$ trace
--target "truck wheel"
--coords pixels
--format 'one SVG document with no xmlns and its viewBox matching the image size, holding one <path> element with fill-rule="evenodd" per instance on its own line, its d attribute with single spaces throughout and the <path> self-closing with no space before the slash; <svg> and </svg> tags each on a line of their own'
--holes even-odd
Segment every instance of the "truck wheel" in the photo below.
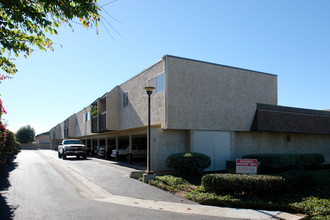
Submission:
<svg viewBox="0 0 330 220">
<path fill-rule="evenodd" d="M 58 153 L 58 158 L 61 158 L 62 156 L 59 151 Z"/>
<path fill-rule="evenodd" d="M 86 155 L 83 155 L 83 159 L 87 160 L 86 159 Z"/>
<path fill-rule="evenodd" d="M 66 156 L 63 152 L 62 159 L 65 160 L 66 158 Z"/>
</svg>

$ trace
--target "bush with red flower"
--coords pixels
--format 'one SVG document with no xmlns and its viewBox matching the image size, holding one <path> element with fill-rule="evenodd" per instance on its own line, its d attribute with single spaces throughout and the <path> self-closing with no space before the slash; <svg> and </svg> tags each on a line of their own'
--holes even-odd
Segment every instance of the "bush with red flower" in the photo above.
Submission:
<svg viewBox="0 0 330 220">
<path fill-rule="evenodd" d="M 5 127 L 2 123 L 1 117 L 3 113 L 7 113 L 3 107 L 2 101 L 0 98 L 0 152 L 1 152 L 5 145 L 6 139 L 6 132 L 5 134 L 6 129 Z"/>
</svg>

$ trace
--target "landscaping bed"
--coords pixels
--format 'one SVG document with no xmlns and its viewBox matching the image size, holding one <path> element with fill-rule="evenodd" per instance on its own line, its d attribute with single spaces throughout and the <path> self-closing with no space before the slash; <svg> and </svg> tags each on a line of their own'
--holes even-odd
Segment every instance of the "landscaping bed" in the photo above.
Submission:
<svg viewBox="0 0 330 220">
<path fill-rule="evenodd" d="M 330 219 L 330 167 L 324 165 L 322 169 L 308 171 L 310 179 L 305 179 L 306 183 L 301 184 L 302 187 L 295 190 L 285 190 L 281 192 L 275 190 L 274 193 L 256 193 L 255 189 L 251 186 L 252 191 L 248 191 L 249 187 L 235 192 L 234 191 L 226 192 L 226 188 L 221 188 L 216 192 L 211 192 L 203 186 L 203 179 L 206 183 L 207 176 L 202 179 L 203 175 L 186 177 L 177 175 L 175 176 L 168 175 L 164 176 L 156 176 L 155 180 L 149 181 L 149 184 L 153 185 L 177 195 L 197 202 L 201 204 L 225 207 L 244 208 L 283 211 L 293 213 L 300 213 L 308 215 L 308 219 Z M 255 175 L 255 177 L 246 177 L 244 181 L 250 182 L 253 186 L 253 181 L 270 181 L 271 183 L 282 184 L 282 177 L 287 179 L 291 184 L 298 184 L 292 178 L 288 178 L 284 175 L 271 175 L 265 176 L 258 180 L 262 175 Z M 221 176 L 221 178 L 232 179 L 237 174 L 231 174 L 234 176 Z M 292 175 L 297 175 L 297 178 L 305 175 L 289 173 Z M 270 187 L 263 182 L 263 187 Z M 314 184 L 309 184 L 312 178 Z M 230 174 L 217 174 L 220 175 L 232 175 Z M 229 182 L 227 184 L 233 184 Z"/>
</svg>

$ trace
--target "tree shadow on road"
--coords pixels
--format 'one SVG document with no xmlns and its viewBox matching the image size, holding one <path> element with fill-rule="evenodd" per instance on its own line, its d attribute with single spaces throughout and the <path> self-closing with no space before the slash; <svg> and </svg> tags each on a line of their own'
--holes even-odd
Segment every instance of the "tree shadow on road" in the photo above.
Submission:
<svg viewBox="0 0 330 220">
<path fill-rule="evenodd" d="M 9 188 L 11 185 L 9 180 L 9 176 L 12 171 L 16 168 L 18 164 L 13 160 L 17 159 L 15 155 L 10 161 L 6 167 L 0 168 L 0 211 L 1 215 L 0 218 L 5 220 L 6 219 L 13 219 L 14 215 L 14 211 L 18 208 L 16 207 L 15 207 L 8 205 L 5 197 L 4 196 L 6 192 Z"/>
</svg>

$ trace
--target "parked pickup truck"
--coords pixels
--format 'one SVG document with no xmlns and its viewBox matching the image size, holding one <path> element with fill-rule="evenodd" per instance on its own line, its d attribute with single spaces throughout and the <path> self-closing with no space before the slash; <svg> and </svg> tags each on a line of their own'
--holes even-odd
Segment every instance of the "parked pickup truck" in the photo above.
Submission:
<svg viewBox="0 0 330 220">
<path fill-rule="evenodd" d="M 87 155 L 86 151 L 86 147 L 83 143 L 82 145 L 78 139 L 66 139 L 62 141 L 62 142 L 58 147 L 58 157 L 63 159 L 64 161 L 67 157 L 68 156 L 76 156 L 78 159 L 80 156 L 84 159 L 86 159 L 86 155 Z"/>
</svg>

